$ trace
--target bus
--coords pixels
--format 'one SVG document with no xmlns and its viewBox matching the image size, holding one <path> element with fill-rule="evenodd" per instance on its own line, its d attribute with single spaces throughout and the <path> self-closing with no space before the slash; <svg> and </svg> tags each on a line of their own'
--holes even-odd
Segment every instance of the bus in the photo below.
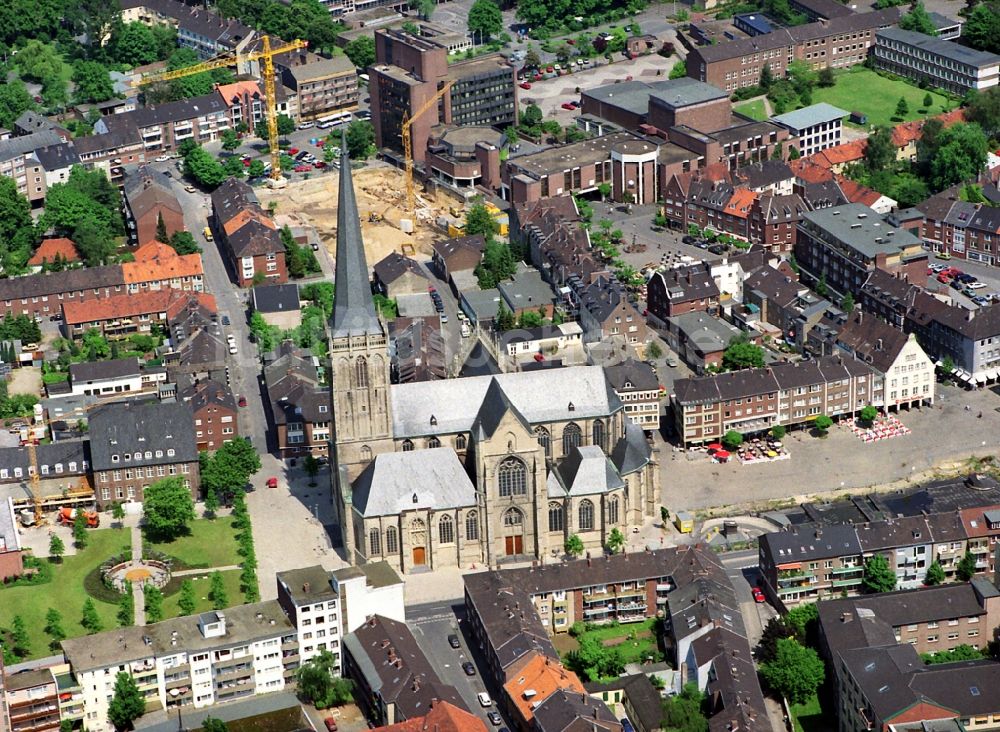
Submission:
<svg viewBox="0 0 1000 732">
<path fill-rule="evenodd" d="M 351 122 L 353 118 L 352 112 L 340 112 L 318 118 L 316 121 L 317 128 L 322 129 L 327 129 L 342 124 Z"/>
</svg>

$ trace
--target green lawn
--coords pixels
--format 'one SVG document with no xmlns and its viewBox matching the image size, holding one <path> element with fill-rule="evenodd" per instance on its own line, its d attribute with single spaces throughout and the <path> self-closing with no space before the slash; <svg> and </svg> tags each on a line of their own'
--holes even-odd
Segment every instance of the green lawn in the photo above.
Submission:
<svg viewBox="0 0 1000 732">
<path fill-rule="evenodd" d="M 172 580 L 172 584 L 177 581 L 179 588 L 179 582 L 184 579 L 191 580 L 194 586 L 196 601 L 195 613 L 207 611 L 212 609 L 212 602 L 208 599 L 208 595 L 210 582 L 207 574 L 188 576 Z M 240 570 L 231 570 L 222 573 L 230 606 L 244 604 L 244 596 L 240 589 Z M 180 593 L 178 591 L 164 599 L 164 619 L 174 618 L 180 615 L 178 604 Z M 168 592 L 172 590 L 172 585 L 167 588 Z"/>
<path fill-rule="evenodd" d="M 154 549 L 169 555 L 179 560 L 189 568 L 223 567 L 240 563 L 235 536 L 236 532 L 229 517 L 212 520 L 202 519 L 193 521 L 190 525 L 190 534 L 176 539 L 170 542 L 151 543 Z"/>
<path fill-rule="evenodd" d="M 50 583 L 34 586 L 8 587 L 0 590 L 0 627 L 9 628 L 15 613 L 24 619 L 31 640 L 31 657 L 49 656 L 48 637 L 43 631 L 48 608 L 56 608 L 62 614 L 64 631 L 69 638 L 86 633 L 79 623 L 83 606 L 87 597 L 83 585 L 85 576 L 107 559 L 129 548 L 129 531 L 121 529 L 100 529 L 88 532 L 88 547 L 74 556 L 66 556 L 62 563 L 53 565 L 53 577 Z M 95 601 L 96 607 L 106 629 L 114 627 L 117 606 Z"/>
<path fill-rule="evenodd" d="M 868 115 L 868 125 L 891 126 L 899 123 L 894 118 L 897 103 L 901 96 L 906 100 L 909 111 L 902 121 L 930 117 L 947 111 L 957 105 L 943 96 L 932 92 L 933 105 L 922 114 L 923 100 L 927 92 L 904 81 L 893 81 L 881 76 L 862 66 L 837 74 L 835 86 L 826 88 L 817 87 L 813 90 L 812 103 L 826 102 L 849 112 L 857 111 Z"/>
<path fill-rule="evenodd" d="M 657 644 L 655 618 L 651 618 L 641 623 L 632 623 L 616 625 L 597 626 L 585 632 L 583 636 L 595 638 L 607 647 L 619 649 L 625 664 L 633 663 L 645 660 L 651 654 L 655 660 L 662 660 Z M 559 645 L 559 650 L 566 653 L 576 649 L 579 645 L 576 639 L 571 639 L 573 643 L 565 642 Z M 628 638 L 634 633 L 635 639 Z"/>
<path fill-rule="evenodd" d="M 832 732 L 835 728 L 832 722 L 832 718 L 825 717 L 817 696 L 813 695 L 808 702 L 802 705 L 790 705 L 795 732 Z"/>
<path fill-rule="evenodd" d="M 765 105 L 763 99 L 757 99 L 752 101 L 737 105 L 732 109 L 737 112 L 758 121 L 763 121 L 769 118 L 765 110 Z"/>
</svg>

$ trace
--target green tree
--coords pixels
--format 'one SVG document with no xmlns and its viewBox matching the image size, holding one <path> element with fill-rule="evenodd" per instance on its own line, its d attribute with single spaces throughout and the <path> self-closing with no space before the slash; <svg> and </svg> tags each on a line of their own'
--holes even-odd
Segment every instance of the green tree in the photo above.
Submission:
<svg viewBox="0 0 1000 732">
<path fill-rule="evenodd" d="M 223 720 L 209 716 L 204 719 L 201 725 L 201 732 L 229 732 L 226 724 Z"/>
<path fill-rule="evenodd" d="M 135 619 L 134 597 L 131 582 L 126 586 L 126 590 L 120 599 L 116 617 L 119 627 L 128 627 L 134 625 Z"/>
<path fill-rule="evenodd" d="M 204 490 L 212 490 L 221 495 L 244 488 L 252 475 L 260 470 L 261 464 L 259 455 L 250 442 L 245 437 L 237 437 L 226 443 L 212 455 L 201 453 L 201 483 Z"/>
<path fill-rule="evenodd" d="M 78 101 L 94 103 L 107 101 L 115 96 L 113 85 L 107 68 L 100 63 L 93 61 L 77 61 L 74 67 L 72 76 L 75 86 L 76 97 Z"/>
<path fill-rule="evenodd" d="M 344 50 L 351 62 L 357 67 L 361 69 L 365 69 L 375 63 L 376 58 L 374 38 L 370 36 L 361 36 L 346 45 Z"/>
<path fill-rule="evenodd" d="M 178 606 L 181 616 L 187 616 L 192 615 L 196 607 L 196 600 L 193 583 L 186 579 L 181 582 L 180 593 L 178 601 Z"/>
<path fill-rule="evenodd" d="M 81 550 L 86 548 L 88 542 L 87 527 L 87 521 L 85 513 L 82 509 L 76 509 L 73 522 L 72 533 L 74 539 L 74 543 L 77 548 Z"/>
<path fill-rule="evenodd" d="M 604 646 L 600 639 L 591 634 L 586 634 L 578 638 L 579 646 L 577 650 L 570 653 L 566 660 L 571 668 L 588 680 L 595 681 L 610 677 L 618 677 L 624 668 L 621 653 L 617 648 Z"/>
<path fill-rule="evenodd" d="M 220 134 L 221 145 L 223 150 L 230 151 L 236 150 L 240 145 L 240 140 L 235 130 L 231 129 L 225 129 Z"/>
<path fill-rule="evenodd" d="M 820 87 L 827 88 L 835 86 L 836 82 L 836 78 L 831 67 L 824 67 L 819 71 L 817 79 L 817 85 Z"/>
<path fill-rule="evenodd" d="M 880 125 L 868 138 L 864 152 L 865 166 L 871 171 L 878 171 L 887 169 L 896 161 L 896 148 L 892 138 L 892 129 Z"/>
<path fill-rule="evenodd" d="M 663 353 L 662 349 L 656 341 L 651 341 L 646 348 L 646 354 L 649 359 L 656 360 L 662 357 Z"/>
<path fill-rule="evenodd" d="M 526 68 L 538 68 L 541 64 L 541 60 L 537 50 L 533 45 L 529 45 L 527 50 L 526 50 L 524 62 Z"/>
<path fill-rule="evenodd" d="M 845 313 L 851 314 L 855 308 L 855 301 L 852 293 L 848 292 L 841 298 L 840 307 Z"/>
<path fill-rule="evenodd" d="M 66 635 L 62 625 L 63 620 L 60 612 L 56 609 L 50 607 L 46 613 L 45 620 L 44 632 L 50 636 L 49 648 L 53 651 L 58 650 L 61 641 L 65 639 Z"/>
<path fill-rule="evenodd" d="M 687 75 L 686 60 L 681 59 L 677 61 L 671 69 L 668 76 L 669 79 L 677 79 L 686 77 Z"/>
<path fill-rule="evenodd" d="M 503 29 L 503 17 L 499 6 L 492 0 L 475 0 L 468 12 L 467 19 L 467 27 L 470 33 L 481 34 L 481 38 L 488 41 L 491 37 L 499 35 Z"/>
<path fill-rule="evenodd" d="M 177 253 L 181 255 L 199 253 L 203 251 L 189 231 L 176 231 L 170 238 L 169 244 Z"/>
<path fill-rule="evenodd" d="M 585 549 L 581 538 L 576 534 L 570 534 L 564 543 L 564 551 L 568 554 L 574 557 L 578 557 L 583 554 Z"/>
<path fill-rule="evenodd" d="M 259 159 L 253 159 L 247 169 L 247 175 L 252 178 L 258 178 L 265 175 L 265 167 L 263 162 Z"/>
<path fill-rule="evenodd" d="M 737 370 L 749 368 L 759 368 L 764 366 L 764 353 L 762 348 L 750 342 L 744 334 L 734 338 L 723 352 L 722 365 L 725 370 Z"/>
<path fill-rule="evenodd" d="M 728 430 L 722 438 L 722 444 L 729 450 L 736 450 L 744 442 L 744 436 L 739 432 L 735 430 Z"/>
<path fill-rule="evenodd" d="M 246 171 L 246 169 L 241 160 L 235 156 L 231 156 L 220 160 L 223 170 L 228 177 L 239 178 L 244 178 Z"/>
<path fill-rule="evenodd" d="M 227 177 L 225 170 L 219 161 L 199 146 L 191 150 L 188 154 L 184 156 L 183 165 L 184 174 L 203 187 L 213 189 L 222 183 Z"/>
<path fill-rule="evenodd" d="M 304 469 L 310 480 L 309 486 L 316 486 L 316 481 L 315 479 L 318 474 L 320 466 L 318 460 L 311 453 L 305 457 L 303 464 Z"/>
<path fill-rule="evenodd" d="M 961 644 L 952 649 L 930 653 L 921 653 L 921 658 L 926 664 L 930 665 L 942 663 L 952 663 L 962 661 L 978 660 L 983 658 L 987 655 L 982 651 L 974 647 L 967 644 Z"/>
<path fill-rule="evenodd" d="M 785 625 L 796 640 L 803 645 L 815 646 L 818 639 L 818 627 L 819 617 L 817 604 L 813 602 L 807 602 L 792 608 L 783 619 Z"/>
<path fill-rule="evenodd" d="M 895 589 L 897 579 L 895 573 L 889 565 L 888 561 L 884 555 L 878 554 L 870 557 L 865 561 L 862 583 L 863 590 L 868 593 L 878 593 L 889 592 Z"/>
<path fill-rule="evenodd" d="M 908 105 L 904 97 L 900 97 L 897 103 L 895 110 L 895 114 L 896 118 L 903 119 L 908 114 L 909 110 Z"/>
<path fill-rule="evenodd" d="M 933 98 L 929 91 L 927 92 L 924 97 L 922 101 L 922 107 L 925 109 L 929 109 L 933 104 Z"/>
<path fill-rule="evenodd" d="M 17 658 L 23 658 L 29 655 L 31 651 L 31 645 L 29 636 L 23 618 L 19 615 L 15 615 L 12 619 L 10 633 L 11 649 Z"/>
<path fill-rule="evenodd" d="M 56 563 L 60 563 L 65 552 L 65 545 L 62 539 L 57 534 L 53 533 L 50 538 L 49 545 L 49 554 L 51 559 Z"/>
<path fill-rule="evenodd" d="M 159 622 L 163 619 L 163 595 L 160 589 L 151 583 L 146 583 L 144 587 L 144 604 L 146 623 L 151 624 Z"/>
<path fill-rule="evenodd" d="M 901 17 L 898 24 L 901 29 L 916 32 L 922 33 L 929 36 L 937 36 L 938 34 L 936 27 L 930 18 L 922 2 L 917 2 L 911 6 L 911 9 Z M 925 107 L 930 105 L 925 103 Z"/>
<path fill-rule="evenodd" d="M 205 490 L 204 506 L 206 515 L 210 518 L 214 519 L 219 508 L 219 500 L 218 493 L 213 487 Z"/>
<path fill-rule="evenodd" d="M 165 221 L 162 215 L 162 212 L 158 212 L 155 239 L 162 243 L 169 244 L 169 235 L 166 228 Z"/>
<path fill-rule="evenodd" d="M 107 49 L 112 59 L 118 63 L 130 66 L 138 66 L 152 63 L 159 60 L 166 60 L 176 46 L 176 32 L 166 28 L 150 27 L 141 22 L 118 23 L 113 27 Z"/>
<path fill-rule="evenodd" d="M 121 502 L 115 502 L 112 506 L 112 517 L 119 525 L 121 527 L 126 514 L 124 507 Z"/>
<path fill-rule="evenodd" d="M 963 39 L 974 48 L 992 53 L 1000 53 L 1000 3 L 994 2 L 982 2 L 975 5 L 967 16 L 962 32 Z"/>
<path fill-rule="evenodd" d="M 828 416 L 824 414 L 819 414 L 814 421 L 814 426 L 820 436 L 825 436 L 833 423 L 832 419 Z"/>
<path fill-rule="evenodd" d="M 509 246 L 504 242 L 489 240 L 483 252 L 483 259 L 474 271 L 481 288 L 486 289 L 495 287 L 499 283 L 512 277 L 516 271 L 516 262 Z"/>
<path fill-rule="evenodd" d="M 118 732 L 123 732 L 133 728 L 133 722 L 145 712 L 145 703 L 133 677 L 128 672 L 122 671 L 117 674 L 112 697 L 108 707 L 108 718 Z"/>
<path fill-rule="evenodd" d="M 468 236 L 482 234 L 489 240 L 499 232 L 499 225 L 494 217 L 484 204 L 480 203 L 474 203 L 466 213 L 464 233 Z"/>
<path fill-rule="evenodd" d="M 706 704 L 705 694 L 699 690 L 697 682 L 693 681 L 686 684 L 679 694 L 668 696 L 663 702 L 663 717 L 662 724 L 664 728 L 673 732 L 707 732 L 709 728 L 708 721 L 703 711 Z"/>
<path fill-rule="evenodd" d="M 960 123 L 943 130 L 939 135 L 937 151 L 930 163 L 931 184 L 938 191 L 957 183 L 975 178 L 985 165 L 988 149 L 988 142 L 982 130 L 978 125 Z"/>
<path fill-rule="evenodd" d="M 296 673 L 297 689 L 300 697 L 311 702 L 319 709 L 342 705 L 351 702 L 353 686 L 348 679 L 337 678 L 339 664 L 333 654 L 324 650 L 300 666 Z"/>
<path fill-rule="evenodd" d="M 366 160 L 374 150 L 374 129 L 370 121 L 364 120 L 354 120 L 349 125 L 346 132 L 346 141 L 349 155 L 352 160 Z"/>
<path fill-rule="evenodd" d="M 190 491 L 179 476 L 173 476 L 156 481 L 145 489 L 143 508 L 146 529 L 153 536 L 161 540 L 171 540 L 187 532 L 189 522 L 195 519 L 194 505 Z"/>
<path fill-rule="evenodd" d="M 611 530 L 608 536 L 606 547 L 609 552 L 613 554 L 617 553 L 624 549 L 626 542 L 624 534 L 616 527 Z"/>
<path fill-rule="evenodd" d="M 963 557 L 959 562 L 956 568 L 956 576 L 961 582 L 969 582 L 976 574 L 976 562 L 975 557 L 970 550 L 967 549 Z"/>
<path fill-rule="evenodd" d="M 772 437 L 776 440 L 781 441 L 785 436 L 787 431 L 785 427 L 779 424 L 772 427 L 770 432 Z"/>
<path fill-rule="evenodd" d="M 543 114 L 540 108 L 536 105 L 532 103 L 527 105 L 521 115 L 520 124 L 526 128 L 535 128 L 541 125 L 543 118 Z"/>
<path fill-rule="evenodd" d="M 873 424 L 877 417 L 878 413 L 876 407 L 871 405 L 867 405 L 860 410 L 859 417 L 861 421 L 869 425 Z"/>
<path fill-rule="evenodd" d="M 928 567 L 925 575 L 924 584 L 928 586 L 932 586 L 942 584 L 946 579 L 946 575 L 938 559 L 935 559 Z"/>
<path fill-rule="evenodd" d="M 12 128 L 15 120 L 24 112 L 34 107 L 34 103 L 24 83 L 21 79 L 16 78 L 8 80 L 0 86 L 0 125 L 8 129 Z"/>
<path fill-rule="evenodd" d="M 775 658 L 760 665 L 759 670 L 761 676 L 769 686 L 794 704 L 802 704 L 815 694 L 825 676 L 825 667 L 814 649 L 803 646 L 795 639 L 785 638 L 777 641 Z"/>
<path fill-rule="evenodd" d="M 96 607 L 92 599 L 88 597 L 85 602 L 82 611 L 81 626 L 86 630 L 88 634 L 94 634 L 103 630 L 103 624 L 97 612 Z"/>
<path fill-rule="evenodd" d="M 496 328 L 501 332 L 505 332 L 512 329 L 516 326 L 516 321 L 513 314 L 505 305 L 501 300 L 498 307 L 498 311 L 496 319 Z"/>
<path fill-rule="evenodd" d="M 209 598 L 212 602 L 214 610 L 222 610 L 229 606 L 229 602 L 222 574 L 218 570 L 211 574 L 210 581 Z"/>
</svg>

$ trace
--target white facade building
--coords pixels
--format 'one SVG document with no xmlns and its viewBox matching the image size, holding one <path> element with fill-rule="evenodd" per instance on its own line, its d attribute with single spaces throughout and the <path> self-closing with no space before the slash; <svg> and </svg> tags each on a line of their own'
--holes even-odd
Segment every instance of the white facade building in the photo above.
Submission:
<svg viewBox="0 0 1000 732">
<path fill-rule="evenodd" d="M 338 570 L 332 573 L 332 583 L 339 593 L 342 603 L 343 614 L 342 631 L 344 635 L 355 631 L 370 617 L 377 614 L 405 624 L 404 591 L 404 583 L 396 571 L 387 562 L 376 562 L 370 564 Z"/>
</svg>

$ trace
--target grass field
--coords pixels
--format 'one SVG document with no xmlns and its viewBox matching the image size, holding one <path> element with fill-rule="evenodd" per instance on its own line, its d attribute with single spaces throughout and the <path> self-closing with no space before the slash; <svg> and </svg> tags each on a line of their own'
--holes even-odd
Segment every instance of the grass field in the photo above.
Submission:
<svg viewBox="0 0 1000 732">
<path fill-rule="evenodd" d="M 620 653 L 625 664 L 643 661 L 650 655 L 655 661 L 662 660 L 658 647 L 655 628 L 656 618 L 651 618 L 643 622 L 618 625 L 597 626 L 586 631 L 582 637 L 597 638 L 605 647 L 616 648 Z M 558 635 L 556 646 L 563 655 L 579 648 L 578 640 L 568 635 Z M 628 637 L 634 633 L 634 640 Z"/>
<path fill-rule="evenodd" d="M 56 608 L 63 616 L 63 629 L 69 638 L 85 634 L 79 623 L 83 606 L 87 597 L 83 584 L 84 577 L 108 558 L 129 548 L 129 531 L 121 529 L 101 529 L 88 532 L 88 547 L 75 555 L 65 557 L 62 563 L 52 565 L 53 577 L 50 583 L 34 586 L 9 587 L 0 590 L 0 627 L 8 629 L 15 614 L 20 615 L 25 623 L 31 643 L 31 658 L 50 655 L 48 644 L 49 638 L 44 632 L 45 616 L 49 608 Z M 95 601 L 95 605 L 106 629 L 114 628 L 117 606 Z"/>
<path fill-rule="evenodd" d="M 899 122 L 894 119 L 897 103 L 901 97 L 906 100 L 909 111 L 902 121 L 928 117 L 945 112 L 957 105 L 940 94 L 930 92 L 934 103 L 921 115 L 924 97 L 928 92 L 906 82 L 889 80 L 864 67 L 856 67 L 852 70 L 837 74 L 835 86 L 826 88 L 817 87 L 813 90 L 812 103 L 826 102 L 849 112 L 857 111 L 868 115 L 868 125 L 891 126 Z"/>
<path fill-rule="evenodd" d="M 758 99 L 751 101 L 736 105 L 733 109 L 737 112 L 758 121 L 763 121 L 769 118 L 765 110 L 765 105 L 763 99 Z"/>
<path fill-rule="evenodd" d="M 835 728 L 830 719 L 825 717 L 817 696 L 813 695 L 807 703 L 800 705 L 790 705 L 795 732 L 832 732 Z"/>
<path fill-rule="evenodd" d="M 240 560 L 231 519 L 227 517 L 213 520 L 201 519 L 194 521 L 190 524 L 191 533 L 169 542 L 151 543 L 154 549 L 174 557 L 184 563 L 187 567 L 196 568 L 219 567 L 238 564 Z"/>
<path fill-rule="evenodd" d="M 205 575 L 187 576 L 179 579 L 186 579 L 191 580 L 195 590 L 196 604 L 195 613 L 207 611 L 212 609 L 212 603 L 208 598 L 210 582 L 207 571 Z M 240 570 L 231 570 L 221 573 L 224 579 L 229 605 L 243 604 L 244 596 L 240 589 Z M 164 598 L 164 619 L 176 618 L 180 615 L 178 604 L 181 593 L 177 592 L 172 595 Z"/>
</svg>

